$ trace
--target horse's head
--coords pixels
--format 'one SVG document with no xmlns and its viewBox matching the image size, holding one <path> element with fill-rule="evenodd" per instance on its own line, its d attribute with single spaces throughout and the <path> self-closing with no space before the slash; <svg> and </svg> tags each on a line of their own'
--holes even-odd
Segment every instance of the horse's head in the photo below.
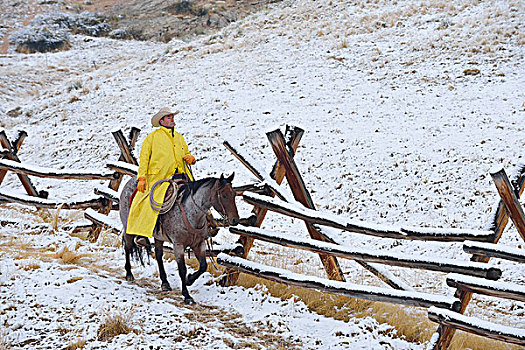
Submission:
<svg viewBox="0 0 525 350">
<path fill-rule="evenodd" d="M 212 202 L 213 207 L 223 216 L 227 218 L 230 225 L 237 225 L 239 222 L 239 217 L 235 201 L 236 194 L 234 188 L 233 190 L 232 181 L 234 176 L 234 172 L 232 175 L 226 178 L 222 174 L 216 185 L 217 187 L 217 194 Z"/>
</svg>

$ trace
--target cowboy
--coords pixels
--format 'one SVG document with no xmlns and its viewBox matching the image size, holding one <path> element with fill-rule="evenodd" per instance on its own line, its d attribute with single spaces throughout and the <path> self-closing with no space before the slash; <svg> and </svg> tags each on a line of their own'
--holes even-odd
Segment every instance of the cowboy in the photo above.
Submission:
<svg viewBox="0 0 525 350">
<path fill-rule="evenodd" d="M 133 199 L 128 218 L 126 232 L 131 235 L 138 235 L 136 242 L 140 245 L 149 245 L 147 238 L 151 238 L 157 222 L 158 212 L 151 209 L 149 198 L 151 188 L 156 182 L 162 179 L 169 179 L 178 174 L 182 174 L 192 181 L 193 177 L 188 166 L 196 163 L 195 157 L 191 155 L 183 136 L 174 130 L 175 123 L 174 118 L 180 111 L 173 112 L 168 108 L 163 108 L 151 118 L 152 127 L 160 127 L 146 136 L 141 149 L 138 173 L 138 181 L 135 198 Z M 155 188 L 152 199 L 162 204 L 169 184 L 165 182 Z"/>
</svg>

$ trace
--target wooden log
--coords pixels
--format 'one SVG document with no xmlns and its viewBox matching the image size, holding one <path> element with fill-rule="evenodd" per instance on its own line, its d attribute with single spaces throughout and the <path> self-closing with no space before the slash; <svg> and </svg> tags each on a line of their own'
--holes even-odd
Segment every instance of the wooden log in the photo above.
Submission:
<svg viewBox="0 0 525 350">
<path fill-rule="evenodd" d="M 356 263 L 360 265 L 381 280 L 382 282 L 391 287 L 398 290 L 403 290 L 407 291 L 414 289 L 408 285 L 389 271 L 383 265 L 370 263 L 363 261 L 359 260 L 355 260 Z M 329 238 L 328 242 L 340 245 L 344 245 L 344 243 L 339 236 L 339 231 L 335 234 L 329 230 L 334 230 L 327 227 L 320 226 L 316 224 L 313 224 L 314 228 L 320 232 L 323 236 Z"/>
<path fill-rule="evenodd" d="M 525 263 L 525 249 L 517 249 L 489 243 L 472 242 L 468 241 L 463 244 L 463 250 L 468 253 L 487 258 L 491 257 L 503 259 L 517 262 L 521 263 Z"/>
<path fill-rule="evenodd" d="M 237 151 L 228 141 L 224 141 L 223 144 L 244 166 L 259 180 L 263 182 L 265 177 L 263 175 L 259 170 L 252 166 L 250 162 L 246 160 L 246 158 L 239 153 Z"/>
<path fill-rule="evenodd" d="M 395 266 L 421 269 L 442 272 L 454 272 L 472 276 L 476 276 L 496 280 L 501 277 L 501 270 L 481 263 L 465 262 L 450 259 L 436 258 L 425 258 L 399 254 L 389 254 L 362 249 L 357 249 L 311 239 L 305 239 L 251 227 L 234 226 L 229 228 L 230 233 L 245 235 L 257 239 L 287 247 L 295 248 L 326 255 L 349 259 Z"/>
<path fill-rule="evenodd" d="M 216 257 L 221 253 L 229 255 L 235 255 L 237 256 L 242 255 L 243 248 L 241 244 L 235 244 L 233 245 L 223 245 L 213 246 L 211 251 L 208 249 L 206 249 L 206 257 Z M 165 253 L 175 255 L 172 247 L 165 244 L 163 248 Z M 195 258 L 193 251 L 189 248 L 187 248 L 186 253 L 190 258 Z"/>
<path fill-rule="evenodd" d="M 525 287 L 513 283 L 489 281 L 482 278 L 471 277 L 457 274 L 451 274 L 446 277 L 447 285 L 461 290 L 495 297 L 515 300 L 525 302 Z"/>
<path fill-rule="evenodd" d="M 27 220 L 14 219 L 10 218 L 8 219 L 0 219 L 0 226 L 4 226 L 8 225 L 19 226 L 28 228 L 36 230 L 49 230 L 52 225 L 48 223 L 38 224 L 26 221 Z M 92 225 L 90 224 L 69 224 L 60 226 L 60 230 L 76 232 L 83 231 L 90 229 Z"/>
<path fill-rule="evenodd" d="M 326 293 L 336 294 L 354 298 L 405 305 L 424 307 L 438 306 L 448 309 L 456 310 L 460 307 L 457 300 L 449 297 L 411 291 L 404 291 L 368 286 L 364 286 L 346 282 L 324 279 L 316 277 L 302 275 L 285 270 L 260 264 L 237 257 L 229 256 L 225 254 L 219 254 L 217 258 L 217 262 L 222 265 L 227 267 L 236 269 L 242 272 L 277 282 L 304 288 L 317 290 Z"/>
<path fill-rule="evenodd" d="M 119 147 L 124 160 L 129 163 L 134 165 L 138 165 L 138 163 L 131 150 L 130 147 L 123 134 L 122 130 L 114 130 L 116 131 L 112 131 L 112 136 L 113 135 Z"/>
<path fill-rule="evenodd" d="M 104 198 L 95 198 L 87 200 L 81 201 L 71 201 L 67 202 L 61 201 L 55 201 L 47 199 L 32 196 L 13 194 L 12 193 L 0 192 L 0 199 L 4 200 L 8 202 L 21 204 L 26 205 L 34 206 L 40 208 L 46 208 L 55 209 L 59 207 L 63 209 L 76 209 L 97 208 L 101 208 L 104 204 Z"/>
<path fill-rule="evenodd" d="M 521 206 L 514 190 L 503 168 L 496 171 L 491 172 L 491 176 L 497 188 L 499 194 L 504 203 L 507 212 L 524 241 L 525 241 L 525 214 Z"/>
<path fill-rule="evenodd" d="M 102 196 L 107 199 L 116 204 L 118 204 L 120 199 L 119 200 L 118 194 L 117 192 L 109 188 L 102 188 L 98 187 L 94 189 L 94 193 L 98 195 Z"/>
<path fill-rule="evenodd" d="M 305 131 L 300 128 L 287 126 L 286 129 L 287 147 L 290 153 L 294 154 Z M 277 161 L 274 166 L 274 170 L 270 176 L 270 178 L 274 180 L 277 185 L 280 185 L 284 179 L 285 175 L 284 166 Z M 226 276 L 223 280 L 222 285 L 234 285 L 238 279 L 239 273 L 234 270 L 227 271 Z M 254 208 L 255 218 L 254 226 L 260 227 L 266 215 L 267 210 L 263 208 Z M 242 256 L 246 258 L 253 244 L 253 239 L 246 237 L 241 237 L 240 242 L 243 246 L 243 252 Z M 240 160 L 243 164 L 247 163 L 246 158 L 239 154 L 230 144 L 225 141 L 225 145 L 236 158 Z M 259 180 L 263 182 L 268 182 L 262 174 L 262 172 L 256 169 L 249 163 L 248 169 L 251 169 L 252 173 L 256 173 Z M 273 192 L 269 195 L 273 197 L 276 195 L 283 199 L 284 199 L 282 195 L 272 187 L 267 185 Z"/>
<path fill-rule="evenodd" d="M 392 288 L 399 290 L 410 291 L 414 289 L 405 283 L 388 271 L 388 270 L 377 264 L 370 263 L 363 261 L 359 260 L 355 260 L 357 264 L 361 265 L 364 268 L 380 279 L 383 282 Z"/>
<path fill-rule="evenodd" d="M 296 149 L 298 148 L 300 140 L 304 134 L 304 130 L 300 128 L 286 125 L 285 137 L 286 143 L 285 142 L 286 149 L 290 157 L 294 157 Z M 270 176 L 275 179 L 280 178 L 284 179 L 286 171 L 284 166 L 277 160 L 274 165 L 271 172 L 270 171 Z"/>
<path fill-rule="evenodd" d="M 88 180 L 97 180 L 114 179 L 117 175 L 114 173 L 105 173 L 94 171 L 68 171 L 50 168 L 31 166 L 10 160 L 0 160 L 0 169 L 7 170 L 20 174 L 46 178 L 65 179 Z"/>
<path fill-rule="evenodd" d="M 127 163 L 120 161 L 113 162 L 109 161 L 111 162 L 107 162 L 106 166 L 111 170 L 119 173 L 124 175 L 135 176 L 137 175 L 138 171 L 138 166 Z"/>
<path fill-rule="evenodd" d="M 16 162 L 21 162 L 17 155 L 18 150 L 13 146 L 7 137 L 4 130 L 0 130 L 0 145 L 10 152 L 9 153 L 7 158 Z M 27 193 L 31 196 L 42 197 L 32 183 L 27 175 L 17 174 L 18 177 Z M 19 138 L 18 137 L 19 141 L 17 142 L 17 146 L 20 147 L 25 137 Z M 0 173 L 0 183 L 4 180 L 5 174 Z"/>
<path fill-rule="evenodd" d="M 264 183 L 258 182 L 254 183 L 236 186 L 233 187 L 236 193 L 236 196 L 242 196 L 244 192 L 251 192 L 263 195 L 269 196 L 274 193 L 268 185 Z"/>
<path fill-rule="evenodd" d="M 140 129 L 134 126 L 132 126 L 130 130 L 129 137 L 129 148 L 132 152 L 135 147 L 136 141 L 137 141 L 140 134 Z"/>
<path fill-rule="evenodd" d="M 311 209 L 315 209 L 313 201 L 309 193 L 297 167 L 294 160 L 288 152 L 283 134 L 279 129 L 267 133 L 267 137 L 278 160 L 284 167 L 287 181 L 295 198 L 306 207 Z M 325 254 L 319 254 L 321 260 L 329 278 L 341 281 L 345 280 L 344 276 L 336 258 Z M 327 239 L 309 223 L 305 221 L 306 226 L 309 233 L 312 238 L 317 240 L 326 241 Z"/>
<path fill-rule="evenodd" d="M 119 162 L 125 161 L 137 167 L 138 163 L 133 154 L 132 150 L 140 132 L 140 129 L 133 127 L 130 131 L 130 139 L 129 144 L 125 139 L 121 130 L 112 131 L 112 133 L 119 147 L 120 151 Z M 100 233 L 102 226 L 94 224 L 92 229 L 88 235 L 89 242 L 96 242 Z M 117 191 L 123 178 L 121 173 L 117 178 L 110 181 L 109 188 L 114 191 Z M 107 215 L 114 206 L 110 200 L 106 200 L 106 205 L 98 211 L 102 214 Z M 138 166 L 136 172 L 138 172 Z"/>
<path fill-rule="evenodd" d="M 112 219 L 105 215 L 97 212 L 91 209 L 87 209 L 84 213 L 85 218 L 102 227 L 106 227 L 110 229 L 112 233 L 119 235 L 121 234 L 121 229 L 122 225 L 115 223 Z"/>
<path fill-rule="evenodd" d="M 28 135 L 26 131 L 22 130 L 20 130 L 17 135 L 14 142 L 13 143 L 13 149 L 17 151 L 16 152 L 17 154 L 20 149 L 22 144 L 27 137 Z"/>
<path fill-rule="evenodd" d="M 454 329 L 458 329 L 484 337 L 509 343 L 521 345 L 525 345 L 525 330 L 496 324 L 483 321 L 473 317 L 469 317 L 453 311 L 440 309 L 441 308 L 431 307 L 428 311 L 428 316 L 431 321 L 438 323 L 443 326 L 446 326 Z"/>
<path fill-rule="evenodd" d="M 17 137 L 13 145 L 13 150 L 11 150 L 9 149 L 0 152 L 0 157 L 1 159 L 8 158 L 8 157 L 12 151 L 16 154 L 19 150 L 20 149 L 23 142 L 27 136 L 27 132 L 20 130 Z M 8 172 L 5 170 L 0 169 L 0 185 Z M 4 135 L 0 137 L 5 137 L 6 140 L 7 138 L 4 131 Z M 8 145 L 8 142 L 5 143 Z"/>
<path fill-rule="evenodd" d="M 496 244 L 499 240 L 508 222 L 509 216 L 505 208 L 505 205 L 501 199 L 497 205 L 497 209 L 493 216 L 493 220 L 490 225 L 490 229 L 494 231 L 495 235 L 492 243 Z M 447 349 L 449 346 L 455 332 L 455 328 L 441 324 L 438 329 L 438 339 L 434 344 L 434 349 L 437 350 Z M 525 188 L 525 164 L 522 164 L 517 170 L 515 181 L 513 181 L 513 187 L 518 198 L 523 192 Z M 455 294 L 459 294 L 459 298 L 461 302 L 462 307 L 459 312 L 463 315 L 472 297 L 472 292 L 457 290 Z M 488 262 L 491 257 L 475 255 L 471 257 L 471 261 L 482 262 Z"/>
<path fill-rule="evenodd" d="M 386 226 L 374 225 L 341 219 L 332 214 L 324 214 L 320 212 L 281 201 L 277 199 L 264 197 L 251 193 L 244 193 L 243 198 L 247 203 L 279 213 L 306 221 L 312 224 L 317 224 L 351 232 L 365 234 L 383 238 L 414 240 L 434 241 L 455 242 L 469 240 L 473 240 L 488 241 L 494 238 L 494 232 L 486 231 L 450 229 L 406 228 L 390 228 Z"/>
</svg>

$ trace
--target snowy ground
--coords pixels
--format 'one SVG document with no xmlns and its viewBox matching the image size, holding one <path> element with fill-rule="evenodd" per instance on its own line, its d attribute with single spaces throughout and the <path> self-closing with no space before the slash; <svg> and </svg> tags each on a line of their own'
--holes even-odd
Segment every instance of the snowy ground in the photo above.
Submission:
<svg viewBox="0 0 525 350">
<path fill-rule="evenodd" d="M 237 185 L 252 181 L 251 175 L 222 147 L 224 139 L 246 151 L 269 172 L 275 159 L 263 133 L 288 124 L 302 126 L 306 131 L 295 159 L 318 209 L 371 223 L 454 228 L 485 229 L 498 196 L 488 173 L 493 166 L 502 165 L 510 174 L 517 164 L 525 162 L 525 68 L 525 5 L 520 1 L 389 1 L 353 2 L 323 1 L 286 1 L 232 25 L 216 35 L 192 42 L 148 43 L 77 37 L 71 51 L 49 54 L 20 55 L 13 52 L 0 57 L 0 123 L 11 139 L 22 128 L 29 134 L 18 156 L 25 162 L 41 166 L 73 169 L 104 168 L 106 161 L 118 159 L 117 147 L 110 134 L 116 127 L 127 131 L 133 124 L 142 129 L 138 146 L 150 130 L 150 116 L 163 105 L 182 110 L 176 128 L 184 135 L 198 161 L 194 170 L 199 177 L 235 170 Z M 92 245 L 79 241 L 79 251 L 89 254 L 78 264 L 61 264 L 56 255 L 65 245 L 75 245 L 75 238 L 62 231 L 31 236 L 19 227 L 1 227 L 1 322 L 10 330 L 8 338 L 19 349 L 25 341 L 38 349 L 67 344 L 73 329 L 93 347 L 138 348 L 146 342 L 160 346 L 180 340 L 175 347 L 227 348 L 233 342 L 285 348 L 423 348 L 393 337 L 390 327 L 365 317 L 344 323 L 313 314 L 299 304 L 278 301 L 257 290 L 216 287 L 209 274 L 191 289 L 199 304 L 197 312 L 182 305 L 179 293 L 159 294 L 154 265 L 136 269 L 139 278 L 135 286 L 122 280 L 122 256 L 117 243 Z M 469 259 L 459 244 L 402 242 L 341 233 L 342 238 L 354 246 L 434 257 Z M 115 310 L 134 306 L 139 333 L 115 338 L 110 345 L 95 341 L 96 329 L 106 309 Z M 469 314 L 525 329 L 525 304 L 477 297 Z M 394 274 L 417 289 L 451 295 L 443 275 L 389 267 Z M 90 196 L 95 182 L 56 181 L 34 178 L 36 188 L 48 190 L 53 198 L 82 198 Z M 324 276 L 317 258 L 307 259 L 309 255 L 256 243 L 254 253 L 270 249 L 281 254 L 277 267 L 293 266 L 299 272 Z M 270 213 L 263 227 L 305 237 L 302 224 Z M 496 259 L 489 263 L 504 269 L 502 280 L 524 284 L 523 267 Z M 381 285 L 351 262 L 341 262 L 349 281 Z M 33 213 L 22 213 L 16 207 L 2 206 L 0 216 L 35 221 L 39 217 Z M 511 224 L 500 242 L 523 249 L 523 242 Z M 9 173 L 0 190 L 23 191 L 16 177 Z M 22 115 L 12 118 L 4 113 L 21 106 Z M 170 279 L 177 283 L 176 267 L 169 263 Z M 251 208 L 239 202 L 244 216 Z M 24 250 L 37 251 L 35 257 L 27 256 Z"/>
</svg>

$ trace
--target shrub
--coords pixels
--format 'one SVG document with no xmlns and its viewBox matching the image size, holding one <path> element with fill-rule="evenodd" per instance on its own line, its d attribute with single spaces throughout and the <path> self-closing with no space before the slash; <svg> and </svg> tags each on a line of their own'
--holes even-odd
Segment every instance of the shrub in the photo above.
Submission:
<svg viewBox="0 0 525 350">
<path fill-rule="evenodd" d="M 55 12 L 36 16 L 30 23 L 30 25 L 12 34 L 10 39 L 17 47 L 17 51 L 25 53 L 44 52 L 51 52 L 55 51 L 66 50 L 71 47 L 71 34 L 81 34 L 93 36 L 100 36 L 107 35 L 111 29 L 110 25 L 106 23 L 106 18 L 103 14 L 84 12 L 77 14 L 73 14 L 61 12 Z"/>
<path fill-rule="evenodd" d="M 208 11 L 204 8 L 196 5 L 194 2 L 190 1 L 182 0 L 184 1 L 179 1 L 172 4 L 167 7 L 165 10 L 172 14 L 188 14 L 196 16 L 204 16 L 208 14 Z"/>
<path fill-rule="evenodd" d="M 70 34 L 67 30 L 56 25 L 52 26 L 32 27 L 26 27 L 10 36 L 10 40 L 17 46 L 16 51 L 24 53 L 47 52 L 51 52 L 70 49 L 71 45 L 71 38 Z"/>
</svg>

